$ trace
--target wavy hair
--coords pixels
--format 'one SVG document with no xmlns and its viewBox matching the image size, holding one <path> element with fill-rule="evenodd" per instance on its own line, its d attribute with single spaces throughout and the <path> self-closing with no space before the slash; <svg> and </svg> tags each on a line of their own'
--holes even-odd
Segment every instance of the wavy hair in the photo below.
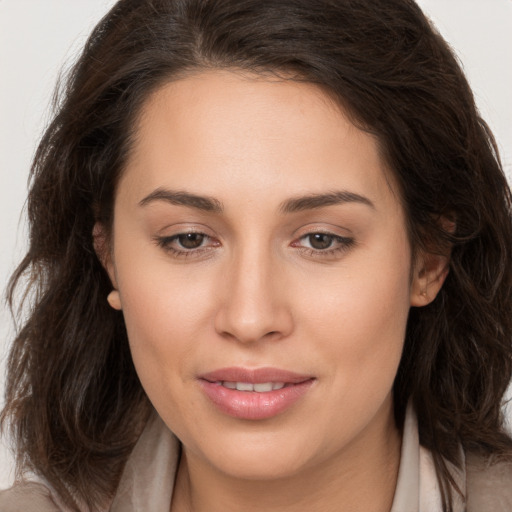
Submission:
<svg viewBox="0 0 512 512">
<path fill-rule="evenodd" d="M 411 308 L 402 358 L 394 387 L 395 416 L 400 425 L 407 404 L 411 399 L 418 416 L 421 443 L 432 451 L 446 511 L 450 510 L 454 486 L 446 461 L 459 465 L 458 446 L 480 454 L 510 457 L 512 441 L 503 429 L 502 402 L 512 375 L 512 241 L 511 196 L 492 135 L 475 107 L 473 95 L 453 53 L 413 0 L 120 0 L 97 25 L 60 93 L 54 118 L 42 138 L 32 166 L 28 206 L 30 241 L 28 252 L 11 279 L 8 294 L 11 308 L 21 307 L 15 297 L 21 289 L 30 301 L 28 318 L 19 329 L 11 349 L 2 424 L 9 427 L 17 443 L 18 467 L 42 474 L 71 508 L 80 500 L 92 510 L 113 496 L 125 463 L 151 412 L 131 359 L 122 314 L 109 308 L 105 299 L 112 286 L 93 249 L 92 232 L 96 220 L 111 227 L 116 186 L 130 150 L 138 114 L 147 97 L 161 85 L 193 71 L 210 68 L 232 68 L 318 84 L 336 98 L 357 126 L 374 134 L 397 181 L 413 247 L 436 251 L 451 247 L 450 273 L 436 300 L 425 308 Z M 455 219 L 455 232 L 445 232 L 439 218 Z"/>
</svg>

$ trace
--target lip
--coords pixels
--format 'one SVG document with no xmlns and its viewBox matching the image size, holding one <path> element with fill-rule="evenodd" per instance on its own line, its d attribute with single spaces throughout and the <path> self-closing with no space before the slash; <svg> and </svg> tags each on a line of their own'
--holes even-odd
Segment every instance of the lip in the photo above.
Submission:
<svg viewBox="0 0 512 512">
<path fill-rule="evenodd" d="M 211 382 L 227 381 L 232 382 L 245 382 L 254 384 L 268 382 L 281 382 L 295 384 L 314 378 L 310 375 L 303 375 L 291 371 L 270 367 L 265 367 L 254 369 L 248 369 L 241 367 L 229 367 L 220 369 L 202 375 L 198 378 Z"/>
<path fill-rule="evenodd" d="M 199 376 L 199 382 L 204 393 L 221 412 L 236 418 L 250 420 L 259 420 L 271 418 L 284 412 L 303 397 L 309 391 L 315 380 L 314 376 L 300 374 L 286 370 L 268 367 L 255 369 L 249 369 L 238 367 L 231 367 L 216 370 Z M 224 381 L 233 382 L 243 382 L 255 384 L 269 382 L 284 382 L 286 386 L 280 389 L 261 393 L 249 391 L 240 391 L 226 388 L 219 383 Z"/>
</svg>

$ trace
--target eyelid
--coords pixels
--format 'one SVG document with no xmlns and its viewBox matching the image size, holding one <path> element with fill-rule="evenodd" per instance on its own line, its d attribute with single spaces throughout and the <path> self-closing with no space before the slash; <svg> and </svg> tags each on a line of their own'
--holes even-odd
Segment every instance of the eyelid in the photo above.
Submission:
<svg viewBox="0 0 512 512">
<path fill-rule="evenodd" d="M 321 221 L 309 222 L 301 225 L 299 228 L 295 229 L 292 236 L 295 238 L 299 238 L 306 235 L 314 233 L 321 233 L 334 236 L 346 237 L 350 237 L 354 236 L 354 231 L 346 226 L 328 221 Z"/>
<path fill-rule="evenodd" d="M 300 235 L 296 236 L 290 245 L 297 250 L 301 252 L 305 256 L 317 259 L 339 259 L 347 252 L 356 245 L 356 239 L 352 236 L 344 236 L 323 227 L 307 226 L 307 231 L 303 231 Z M 304 239 L 315 234 L 320 234 L 332 237 L 335 242 L 335 246 L 322 249 L 317 249 L 305 246 L 299 243 Z"/>
<path fill-rule="evenodd" d="M 340 235 L 330 232 L 317 230 L 314 230 L 298 237 L 294 239 L 291 244 L 292 246 L 297 243 L 297 242 L 306 238 L 313 235 L 318 234 L 329 236 L 341 243 L 355 243 L 355 240 L 351 237 L 344 236 Z M 329 249 L 319 250 L 318 251 L 324 252 Z"/>
<path fill-rule="evenodd" d="M 204 234 L 208 236 L 213 236 L 212 229 L 205 225 L 200 223 L 192 222 L 176 222 L 178 223 L 169 224 L 155 231 L 157 236 L 164 236 L 168 237 L 175 236 L 180 234 L 191 233 Z"/>
<path fill-rule="evenodd" d="M 187 258 L 204 256 L 223 245 L 217 236 L 211 234 L 211 230 L 207 227 L 202 225 L 191 225 L 177 224 L 171 226 L 167 226 L 158 232 L 152 239 L 157 246 L 175 258 Z M 352 234 L 348 236 L 339 233 L 348 230 L 337 226 L 328 229 L 325 225 L 308 225 L 296 230 L 294 238 L 290 243 L 291 247 L 305 255 L 317 258 L 333 259 L 339 258 L 357 243 Z M 303 240 L 315 234 L 321 234 L 333 238 L 332 246 L 320 249 L 304 245 Z M 196 234 L 204 237 L 204 243 L 195 248 L 181 247 L 178 242 L 179 237 L 188 234 Z M 163 233 L 170 230 L 169 234 Z"/>
<path fill-rule="evenodd" d="M 156 245 L 176 259 L 181 258 L 199 257 L 208 253 L 215 248 L 221 245 L 220 241 L 214 236 L 209 233 L 210 230 L 202 226 L 195 226 L 175 225 L 172 233 L 162 234 L 171 227 L 169 226 L 159 231 L 152 239 Z M 179 237 L 188 234 L 195 234 L 204 236 L 208 244 L 189 249 L 177 246 L 173 246 Z"/>
</svg>

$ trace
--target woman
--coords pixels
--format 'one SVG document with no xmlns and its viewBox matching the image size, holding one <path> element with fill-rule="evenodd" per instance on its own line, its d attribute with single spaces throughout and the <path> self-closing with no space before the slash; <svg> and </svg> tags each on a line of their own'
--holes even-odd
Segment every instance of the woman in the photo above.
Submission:
<svg viewBox="0 0 512 512">
<path fill-rule="evenodd" d="M 121 0 L 95 29 L 69 80 L 62 103 L 35 156 L 28 208 L 31 230 L 30 250 L 12 279 L 11 294 L 27 272 L 33 299 L 31 315 L 15 340 L 10 359 L 4 423 L 9 422 L 16 439 L 23 482 L 0 495 L 0 510 L 227 511 L 231 510 L 476 511 L 504 511 L 512 508 L 512 441 L 503 429 L 502 398 L 512 375 L 512 291 L 510 194 L 489 129 L 478 116 L 470 89 L 452 53 L 412 1 Z"/>
</svg>

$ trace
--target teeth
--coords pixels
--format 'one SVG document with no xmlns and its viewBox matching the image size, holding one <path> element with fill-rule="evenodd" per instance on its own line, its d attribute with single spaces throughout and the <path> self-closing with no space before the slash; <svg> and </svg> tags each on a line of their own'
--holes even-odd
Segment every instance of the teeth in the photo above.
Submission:
<svg viewBox="0 0 512 512">
<path fill-rule="evenodd" d="M 269 392 L 273 390 L 277 390 L 282 389 L 286 384 L 282 382 L 275 382 L 257 383 L 255 384 L 243 382 L 235 382 L 223 381 L 221 386 L 231 389 L 235 389 L 239 391 L 254 392 Z"/>
<path fill-rule="evenodd" d="M 272 383 L 270 382 L 266 383 L 260 383 L 254 384 L 254 391 L 259 392 L 268 392 L 272 390 Z"/>
<path fill-rule="evenodd" d="M 253 391 L 254 389 L 253 384 L 250 383 L 238 382 L 236 384 L 236 389 L 239 391 Z"/>
</svg>

